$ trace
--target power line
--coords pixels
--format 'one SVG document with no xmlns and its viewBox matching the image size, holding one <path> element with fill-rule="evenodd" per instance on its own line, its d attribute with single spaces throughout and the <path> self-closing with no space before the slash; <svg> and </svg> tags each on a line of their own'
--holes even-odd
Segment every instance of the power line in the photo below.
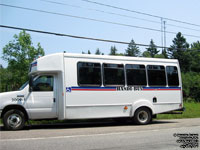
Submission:
<svg viewBox="0 0 200 150">
<path fill-rule="evenodd" d="M 10 7 L 20 9 L 28 10 L 32 11 L 45 13 L 57 15 L 70 17 L 75 18 L 87 20 L 99 22 L 113 24 L 123 26 L 137 28 L 149 30 L 154 31 L 160 32 L 160 30 L 156 29 L 149 28 L 145 27 L 137 26 L 126 24 L 119 23 L 115 22 L 108 21 L 95 19 L 93 18 L 84 17 L 72 15 L 65 14 L 61 13 L 53 12 L 42 10 L 35 9 L 29 8 L 18 6 L 4 4 L 0 4 L 1 5 L 6 7 Z M 174 32 L 170 32 L 168 33 L 177 34 Z"/>
<path fill-rule="evenodd" d="M 126 44 L 126 45 L 130 43 L 128 42 L 121 41 L 109 40 L 101 39 L 97 38 L 93 38 L 81 36 L 72 35 L 68 34 L 57 33 L 53 32 L 49 32 L 40 30 L 36 30 L 25 28 L 23 28 L 11 26 L 0 25 L 0 27 L 4 28 L 13 29 L 20 30 L 24 30 L 32 32 L 47 34 L 52 35 L 60 36 L 64 36 L 68 37 L 81 39 L 92 40 L 96 41 L 107 42 L 121 44 Z M 143 46 L 148 46 L 150 45 L 140 44 L 136 44 L 134 45 Z M 159 45 L 158 48 L 160 48 Z"/>
<path fill-rule="evenodd" d="M 97 9 L 83 7 L 81 6 L 73 5 L 61 2 L 58 2 L 50 0 L 39 0 L 41 1 L 54 4 L 60 5 L 64 6 L 63 5 L 75 8 L 84 9 L 91 11 L 101 12 L 102 13 L 114 15 L 122 17 L 126 17 L 127 18 L 140 20 L 149 22 L 159 24 L 162 22 L 147 19 L 136 17 L 131 16 L 117 13 L 112 12 L 108 11 L 105 11 Z M 168 24 L 166 25 L 171 26 L 185 29 L 190 30 L 196 31 L 200 32 L 200 30 L 186 27 L 174 25 L 175 24 Z"/>
<path fill-rule="evenodd" d="M 142 21 L 146 21 L 161 24 L 159 23 L 161 22 L 152 20 L 140 18 L 139 17 L 135 17 L 127 15 L 125 15 L 121 14 L 108 11 L 105 11 L 97 9 L 89 8 L 76 5 L 66 4 L 68 3 L 57 2 L 49 0 L 39 0 L 41 1 L 54 4 L 69 6 L 71 7 L 84 9 L 92 11 L 94 11 L 108 14 L 115 15 L 128 18 L 142 20 Z"/>
<path fill-rule="evenodd" d="M 169 18 L 165 17 L 161 17 L 161 16 L 154 15 L 147 13 L 145 13 L 137 11 L 124 8 L 111 5 L 97 2 L 89 0 L 80 0 L 82 1 L 95 4 L 98 5 L 104 6 L 120 10 L 122 10 L 135 13 L 148 16 L 161 19 L 162 18 L 166 20 L 168 20 L 181 23 L 195 26 L 200 27 L 200 25 L 187 22 L 179 20 Z"/>
<path fill-rule="evenodd" d="M 92 18 L 77 16 L 73 15 L 65 14 L 54 12 L 47 11 L 43 10 L 33 9 L 34 8 L 29 8 L 18 6 L 4 4 L 0 4 L 2 6 L 14 8 L 26 10 L 38 12 L 44 13 L 57 15 L 64 16 L 68 17 L 81 19 L 93 21 L 98 22 L 111 24 L 116 25 L 128 27 L 141 29 L 154 31 L 158 32 L 162 32 L 161 30 L 152 28 L 138 26 L 127 24 L 120 23 L 116 22 L 114 22 L 103 20 L 96 19 Z M 188 36 L 198 38 L 200 38 L 200 36 L 187 34 L 183 34 L 184 36 Z M 173 34 L 178 34 L 175 32 L 169 31 L 165 31 L 166 33 Z"/>
<path fill-rule="evenodd" d="M 112 43 L 123 44 L 127 45 L 131 43 L 130 42 L 120 41 L 113 40 L 109 40 L 98 38 L 87 37 L 83 36 L 79 36 L 67 34 L 52 32 L 45 31 L 39 30 L 30 29 L 26 28 L 16 27 L 12 26 L 0 25 L 1 28 L 13 29 L 18 30 L 23 30 L 31 32 L 40 33 L 45 34 L 58 36 L 69 37 L 79 39 L 91 40 L 95 41 L 104 42 Z M 136 43 L 134 44 L 138 46 L 149 47 L 149 44 L 141 44 Z M 171 47 L 167 47 L 159 46 L 155 45 L 156 48 L 161 48 L 168 49 Z M 196 51 L 200 51 L 200 50 L 194 50 Z M 188 50 L 192 50 L 190 49 L 185 49 Z"/>
<path fill-rule="evenodd" d="M 168 24 L 168 22 L 166 25 L 179 28 L 183 28 L 184 29 L 196 31 L 200 32 L 200 30 L 186 27 L 181 26 L 172 24 Z"/>
</svg>

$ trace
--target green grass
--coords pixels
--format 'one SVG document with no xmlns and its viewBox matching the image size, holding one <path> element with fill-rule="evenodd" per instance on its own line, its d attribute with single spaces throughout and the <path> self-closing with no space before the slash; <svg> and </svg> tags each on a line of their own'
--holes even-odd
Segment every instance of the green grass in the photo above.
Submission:
<svg viewBox="0 0 200 150">
<path fill-rule="evenodd" d="M 184 107 L 187 109 L 182 113 L 184 114 L 159 114 L 157 115 L 157 119 L 175 119 L 190 118 L 200 118 L 200 103 L 188 102 L 184 102 Z"/>
<path fill-rule="evenodd" d="M 182 113 L 184 114 L 159 114 L 157 115 L 157 119 L 174 119 L 191 118 L 200 118 L 200 103 L 186 102 L 185 101 L 184 106 L 187 109 Z M 78 122 L 81 120 L 60 120 L 62 121 L 56 120 L 44 120 L 40 121 L 30 121 L 31 124 L 50 124 L 61 123 Z M 0 118 L 0 124 L 2 124 L 2 120 Z M 86 120 L 84 121 L 89 121 L 87 120 Z"/>
</svg>

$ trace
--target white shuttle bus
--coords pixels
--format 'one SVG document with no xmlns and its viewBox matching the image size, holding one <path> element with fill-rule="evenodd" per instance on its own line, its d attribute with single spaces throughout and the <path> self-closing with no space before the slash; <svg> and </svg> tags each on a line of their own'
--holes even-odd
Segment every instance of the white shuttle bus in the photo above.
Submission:
<svg viewBox="0 0 200 150">
<path fill-rule="evenodd" d="M 23 128 L 27 120 L 52 119 L 62 120 L 67 119 L 117 118 L 129 119 L 133 121 L 137 124 L 148 124 L 156 114 L 182 110 L 183 106 L 181 74 L 178 60 L 172 59 L 143 58 L 139 57 L 110 56 L 98 55 L 76 54 L 62 53 L 58 53 L 39 58 L 30 64 L 30 70 L 29 74 L 30 78 L 29 82 L 22 86 L 19 91 L 0 93 L 0 115 L 3 121 L 4 127 L 8 130 L 18 130 Z"/>
</svg>

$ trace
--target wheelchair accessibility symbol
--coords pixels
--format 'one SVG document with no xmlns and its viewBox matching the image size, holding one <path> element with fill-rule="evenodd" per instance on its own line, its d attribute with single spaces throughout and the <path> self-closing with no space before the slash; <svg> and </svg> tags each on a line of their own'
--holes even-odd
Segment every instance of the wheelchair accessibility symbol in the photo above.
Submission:
<svg viewBox="0 0 200 150">
<path fill-rule="evenodd" d="M 66 92 L 71 92 L 71 87 L 67 87 L 66 90 Z"/>
</svg>

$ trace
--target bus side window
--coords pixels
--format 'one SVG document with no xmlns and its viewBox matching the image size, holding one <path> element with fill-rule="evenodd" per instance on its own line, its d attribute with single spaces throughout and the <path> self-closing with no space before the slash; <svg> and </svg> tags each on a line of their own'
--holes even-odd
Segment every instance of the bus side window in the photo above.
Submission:
<svg viewBox="0 0 200 150">
<path fill-rule="evenodd" d="M 126 72 L 127 84 L 128 86 L 133 85 L 142 85 L 146 86 L 147 85 L 146 74 L 145 67 L 144 65 L 128 64 L 126 66 Z"/>
<path fill-rule="evenodd" d="M 77 67 L 78 71 L 77 69 L 78 75 L 78 85 L 81 86 L 101 86 L 101 67 L 100 63 L 83 62 L 78 62 Z"/>
<path fill-rule="evenodd" d="M 167 66 L 166 69 L 167 73 L 168 85 L 171 86 L 179 86 L 179 82 L 178 71 L 176 66 Z"/>
<path fill-rule="evenodd" d="M 107 86 L 114 86 L 112 85 L 119 86 L 123 86 L 125 85 L 125 81 L 124 68 L 123 64 L 108 64 L 104 63 L 103 65 L 104 79 L 104 85 Z"/>
<path fill-rule="evenodd" d="M 166 79 L 165 68 L 164 66 L 156 65 L 147 65 L 148 79 L 149 86 L 166 86 Z"/>
</svg>

